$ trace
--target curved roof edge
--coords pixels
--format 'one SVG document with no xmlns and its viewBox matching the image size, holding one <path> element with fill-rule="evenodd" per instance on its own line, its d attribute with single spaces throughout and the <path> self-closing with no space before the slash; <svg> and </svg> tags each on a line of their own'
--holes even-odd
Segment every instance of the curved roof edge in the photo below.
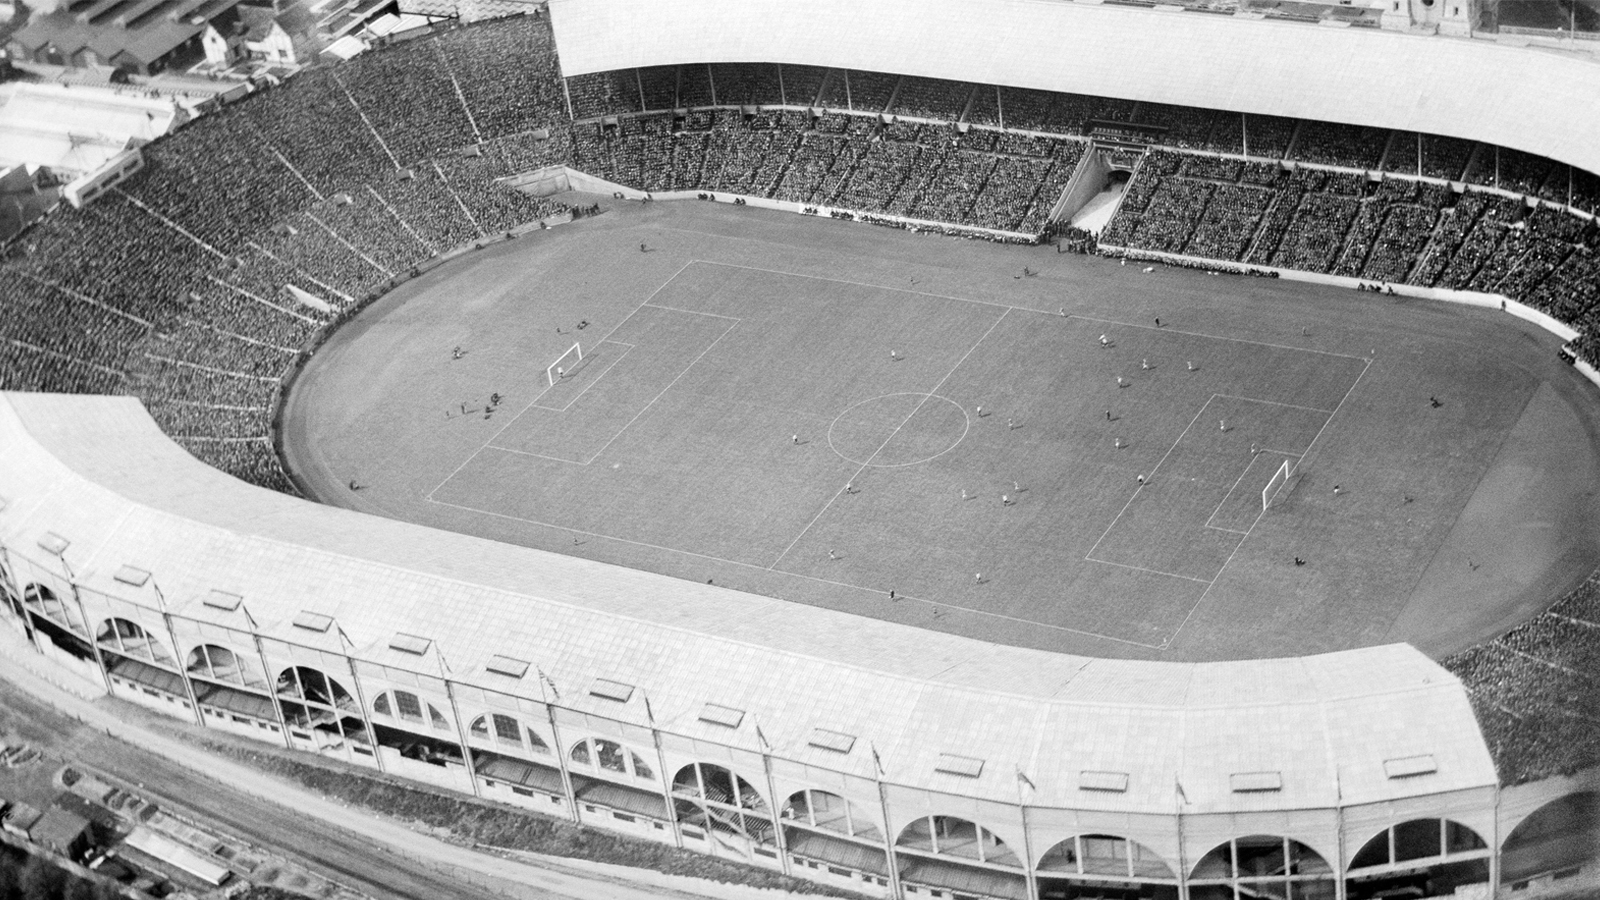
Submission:
<svg viewBox="0 0 1600 900">
<path fill-rule="evenodd" d="M 703 0 L 666 4 L 646 0 L 550 0 L 550 10 L 563 72 L 567 76 L 650 65 L 728 62 L 774 62 L 848 68 L 1410 130 L 1475 140 L 1545 156 L 1600 174 L 1600 63 L 1570 55 L 1480 41 L 1365 29 L 1333 28 L 1047 0 L 882 0 L 867 5 L 849 0 L 756 0 L 735 4 Z"/>
<path fill-rule="evenodd" d="M 557 704 L 685 735 L 757 751 L 756 722 L 776 755 L 867 776 L 876 750 L 891 781 L 954 794 L 1009 797 L 1017 770 L 1028 772 L 1038 806 L 1170 813 L 1178 784 L 1192 812 L 1317 808 L 1385 801 L 1497 784 L 1493 764 L 1460 681 L 1411 646 L 1391 645 L 1300 658 L 1212 663 L 1174 663 L 1092 659 L 998 645 L 460 535 L 316 504 L 246 485 L 195 460 L 162 434 L 135 398 L 6 393 L 0 395 L 0 536 L 11 556 L 60 569 L 39 541 L 54 533 L 80 587 L 153 607 L 154 594 L 113 578 L 124 565 L 150 572 L 172 614 L 211 622 L 219 615 L 201 602 L 212 589 L 242 595 L 258 634 L 314 647 L 328 642 L 292 625 L 303 611 L 332 617 L 350 642 L 332 651 L 542 701 L 539 672 L 561 688 Z M 637 686 L 649 695 L 649 709 L 589 695 L 596 677 Z M 807 743 L 816 727 L 863 738 L 844 756 Z M 936 771 L 942 752 L 986 760 L 976 779 Z M 700 719 L 707 702 L 747 712 L 743 726 L 731 730 Z M 439 651 L 419 658 L 389 649 L 396 632 L 426 637 Z M 1084 773 L 1128 773 L 1126 792 L 1083 789 Z M 520 682 L 486 670 L 496 653 L 533 664 Z M 1277 773 L 1278 788 L 1240 790 L 1234 775 Z M 1393 761 L 1430 757 L 1432 772 L 1395 776 Z"/>
</svg>

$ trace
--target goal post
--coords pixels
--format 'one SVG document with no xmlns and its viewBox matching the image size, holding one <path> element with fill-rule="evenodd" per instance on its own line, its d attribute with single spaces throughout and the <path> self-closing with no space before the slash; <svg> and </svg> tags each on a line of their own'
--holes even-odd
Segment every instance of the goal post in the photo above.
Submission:
<svg viewBox="0 0 1600 900">
<path fill-rule="evenodd" d="M 1280 465 L 1262 491 L 1262 509 L 1264 513 L 1270 506 L 1287 481 L 1290 476 L 1290 468 L 1289 461 L 1285 460 Z"/>
<path fill-rule="evenodd" d="M 550 386 L 554 386 L 557 382 L 569 374 L 583 358 L 579 342 L 575 342 L 572 346 L 547 368 L 547 381 Z"/>
</svg>

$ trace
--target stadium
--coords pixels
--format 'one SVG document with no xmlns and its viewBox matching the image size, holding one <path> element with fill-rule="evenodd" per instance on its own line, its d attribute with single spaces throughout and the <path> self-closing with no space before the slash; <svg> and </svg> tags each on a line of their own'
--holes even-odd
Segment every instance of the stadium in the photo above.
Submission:
<svg viewBox="0 0 1600 900">
<path fill-rule="evenodd" d="M 1600 465 L 1593 315 L 1600 297 L 1600 68 L 1579 56 L 1470 40 L 1066 2 L 655 5 L 628 0 L 553 0 L 540 14 L 421 33 L 228 104 L 142 149 L 142 169 L 24 232 L 0 264 L 2 620 L 66 677 L 192 723 L 876 897 L 1117 898 L 1532 896 L 1600 883 L 1600 619 L 1593 482 Z M 1416 15 L 1448 24 L 1461 7 L 1420 3 Z"/>
</svg>

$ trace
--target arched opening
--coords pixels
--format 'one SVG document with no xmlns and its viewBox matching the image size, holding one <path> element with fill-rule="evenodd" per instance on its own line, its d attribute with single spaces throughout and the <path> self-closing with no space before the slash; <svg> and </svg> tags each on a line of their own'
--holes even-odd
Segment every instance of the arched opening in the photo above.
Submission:
<svg viewBox="0 0 1600 900">
<path fill-rule="evenodd" d="M 622 775 L 646 781 L 654 781 L 656 777 L 654 770 L 641 755 L 612 740 L 596 737 L 582 740 L 573 746 L 569 756 L 571 762 L 590 769 Z"/>
<path fill-rule="evenodd" d="M 546 742 L 531 728 L 524 729 L 516 718 L 500 713 L 479 715 L 469 726 L 469 738 L 487 743 L 505 750 L 550 754 L 550 749 Z"/>
<path fill-rule="evenodd" d="M 112 617 L 101 622 L 96 634 L 96 640 L 103 648 L 122 655 L 176 669 L 175 659 L 163 643 L 150 634 L 139 624 L 127 619 Z"/>
<path fill-rule="evenodd" d="M 338 682 L 316 669 L 303 666 L 293 666 L 282 671 L 278 676 L 276 690 L 279 695 L 359 715 L 359 706 L 349 692 Z"/>
<path fill-rule="evenodd" d="M 436 706 L 421 699 L 417 694 L 402 689 L 378 693 L 373 699 L 372 710 L 374 715 L 396 720 L 405 725 L 417 730 L 454 734 L 454 729 L 450 722 Z"/>
<path fill-rule="evenodd" d="M 532 754 L 549 755 L 551 751 L 545 741 L 531 728 L 526 728 L 514 717 L 499 713 L 481 715 L 472 720 L 468 728 L 469 742 L 477 745 L 469 748 L 474 769 L 490 788 L 504 786 L 516 795 L 531 797 L 536 792 L 550 798 L 562 798 L 566 793 L 559 768 L 530 762 L 518 757 Z"/>
<path fill-rule="evenodd" d="M 185 671 L 191 676 L 190 681 L 202 715 L 226 724 L 252 727 L 265 731 L 279 732 L 277 709 L 270 697 L 264 695 L 267 688 L 265 680 L 257 664 L 225 647 L 203 643 L 191 650 L 185 661 Z"/>
<path fill-rule="evenodd" d="M 1026 896 L 1026 878 L 1021 874 L 1023 865 L 1016 853 L 991 831 L 971 821 L 952 816 L 932 815 L 914 820 L 902 829 L 895 846 L 901 867 L 901 882 L 930 890 L 998 898 L 1018 898 Z"/>
<path fill-rule="evenodd" d="M 59 600 L 49 587 L 31 582 L 23 591 L 23 602 L 26 609 L 33 614 L 32 622 L 38 633 L 48 638 L 57 649 L 84 662 L 92 663 L 99 669 L 99 662 L 93 646 L 86 639 L 87 629 L 75 613 Z"/>
<path fill-rule="evenodd" d="M 693 763 L 680 769 L 674 778 L 671 789 L 677 821 L 687 829 L 698 829 L 740 852 L 746 852 L 757 846 L 768 847 L 776 843 L 770 807 L 760 793 L 745 779 L 722 766 L 704 763 Z"/>
<path fill-rule="evenodd" d="M 799 864 L 814 867 L 819 864 L 838 874 L 842 871 L 872 877 L 875 881 L 888 878 L 888 863 L 882 830 L 862 809 L 838 795 L 824 791 L 807 789 L 791 795 L 781 807 L 779 816 L 788 853 Z"/>
<path fill-rule="evenodd" d="M 88 631 L 77 610 L 60 600 L 52 589 L 47 586 L 31 582 L 24 590 L 23 597 L 24 606 L 37 615 L 82 637 L 87 637 Z"/>
<path fill-rule="evenodd" d="M 631 822 L 637 817 L 645 817 L 664 824 L 671 821 L 670 809 L 662 793 L 657 774 L 642 754 L 611 739 L 588 736 L 577 741 L 568 749 L 569 771 L 574 796 L 586 812 L 599 814 L 604 806 L 615 820 Z"/>
<path fill-rule="evenodd" d="M 193 676 L 219 682 L 224 682 L 265 691 L 266 685 L 257 665 L 254 661 L 220 645 L 202 644 L 192 649 L 186 660 L 185 670 Z"/>
<path fill-rule="evenodd" d="M 316 669 L 304 666 L 294 666 L 282 670 L 276 680 L 275 686 L 283 716 L 292 737 L 313 743 L 318 752 L 341 754 L 346 748 L 366 756 L 372 756 L 373 752 L 360 706 L 340 683 Z"/>
<path fill-rule="evenodd" d="M 1446 819 L 1427 818 L 1407 821 L 1386 828 L 1370 839 L 1352 856 L 1346 879 L 1346 900 L 1370 900 L 1374 898 L 1409 900 L 1454 893 L 1461 886 L 1488 883 L 1490 850 L 1478 834 L 1462 824 Z"/>
<path fill-rule="evenodd" d="M 436 706 L 411 691 L 396 689 L 377 693 L 372 699 L 373 735 L 377 745 L 395 750 L 399 757 L 445 768 L 465 765 L 465 755 L 451 720 Z"/>
<path fill-rule="evenodd" d="M 1562 873 L 1575 867 L 1600 860 L 1600 792 L 1589 791 L 1564 796 L 1541 807 L 1512 830 L 1502 846 L 1500 874 L 1502 884 L 1514 885 L 1549 874 Z"/>
<path fill-rule="evenodd" d="M 1091 834 L 1075 836 L 1054 845 L 1041 856 L 1036 871 L 1041 895 L 1050 900 L 1071 900 L 1082 897 L 1107 898 L 1114 900 L 1175 900 L 1178 891 L 1176 873 L 1160 856 L 1142 844 L 1114 835 Z"/>
<path fill-rule="evenodd" d="M 1331 900 L 1336 894 L 1335 872 L 1323 857 L 1304 843 L 1280 836 L 1254 835 L 1233 839 L 1218 846 L 1201 858 L 1190 874 L 1190 900 Z"/>
</svg>

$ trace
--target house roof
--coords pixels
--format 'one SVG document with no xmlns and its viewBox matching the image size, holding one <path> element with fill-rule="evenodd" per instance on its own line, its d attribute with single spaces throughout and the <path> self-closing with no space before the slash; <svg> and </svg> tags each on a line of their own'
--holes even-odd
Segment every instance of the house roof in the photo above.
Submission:
<svg viewBox="0 0 1600 900">
<path fill-rule="evenodd" d="M 30 52 L 51 44 L 68 56 L 86 47 L 92 50 L 104 61 L 125 58 L 148 64 L 160 59 L 202 31 L 209 23 L 240 4 L 241 0 L 102 0 L 75 12 L 66 7 L 47 14 L 34 16 L 12 38 Z"/>
<path fill-rule="evenodd" d="M 34 842 L 61 850 L 65 850 L 78 840 L 90 826 L 90 821 L 81 816 L 59 807 L 52 807 L 44 813 L 37 823 L 29 831 L 29 838 Z"/>
</svg>

